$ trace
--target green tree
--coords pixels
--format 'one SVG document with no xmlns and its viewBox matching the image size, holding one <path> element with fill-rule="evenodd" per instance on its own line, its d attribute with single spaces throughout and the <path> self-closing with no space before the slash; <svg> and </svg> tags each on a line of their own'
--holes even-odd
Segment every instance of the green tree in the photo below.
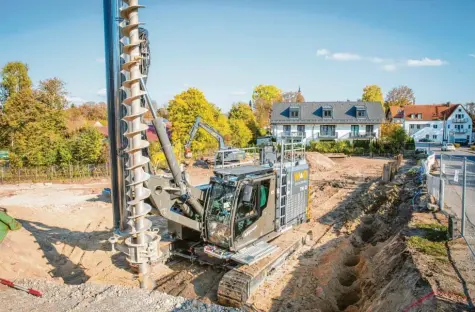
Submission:
<svg viewBox="0 0 475 312">
<path fill-rule="evenodd" d="M 239 119 L 230 119 L 230 127 L 233 134 L 231 141 L 232 145 L 232 146 L 239 147 L 246 147 L 252 139 L 253 138 L 253 134 L 244 121 Z"/>
<path fill-rule="evenodd" d="M 67 96 L 67 92 L 65 89 L 65 84 L 61 79 L 54 77 L 56 78 L 47 79 L 39 82 L 38 94 L 37 96 L 39 101 L 50 107 L 58 110 L 62 110 L 66 108 L 68 103 L 66 96 Z"/>
<path fill-rule="evenodd" d="M 412 89 L 406 86 L 399 86 L 394 88 L 389 91 L 386 97 L 386 101 L 385 105 L 386 107 L 393 106 L 399 106 L 414 105 L 415 103 L 415 98 L 414 93 Z"/>
<path fill-rule="evenodd" d="M 366 85 L 363 90 L 362 101 L 367 102 L 379 102 L 384 108 L 384 103 L 383 94 L 380 87 L 376 85 Z"/>
<path fill-rule="evenodd" d="M 102 158 L 103 151 L 103 147 L 104 143 L 102 134 L 94 127 L 89 126 L 85 128 L 73 137 L 71 143 L 72 156 L 76 162 L 90 164 L 96 164 L 101 162 Z"/>
<path fill-rule="evenodd" d="M 394 149 L 397 153 L 398 152 L 402 151 L 409 137 L 406 132 L 402 127 L 397 127 L 399 128 L 395 128 L 389 135 L 388 138 L 391 145 Z"/>
<path fill-rule="evenodd" d="M 269 126 L 271 113 L 273 104 L 276 102 L 282 101 L 282 90 L 272 85 L 259 85 L 254 88 L 252 97 L 255 107 L 255 112 L 258 123 L 261 128 L 266 128 Z"/>
<path fill-rule="evenodd" d="M 31 88 L 32 84 L 31 80 L 28 74 L 28 68 L 27 64 L 20 62 L 10 62 L 5 65 L 0 73 L 2 77 L 2 81 L 0 84 L 0 102 L 5 103 L 7 99 L 22 90 Z"/>
</svg>

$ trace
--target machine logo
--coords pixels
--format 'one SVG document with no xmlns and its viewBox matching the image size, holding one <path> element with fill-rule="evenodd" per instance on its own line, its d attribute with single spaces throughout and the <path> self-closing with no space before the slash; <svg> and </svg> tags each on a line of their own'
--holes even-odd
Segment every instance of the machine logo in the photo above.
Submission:
<svg viewBox="0 0 475 312">
<path fill-rule="evenodd" d="M 306 169 L 307 170 L 303 170 L 295 172 L 294 173 L 294 182 L 308 181 L 308 170 Z"/>
</svg>

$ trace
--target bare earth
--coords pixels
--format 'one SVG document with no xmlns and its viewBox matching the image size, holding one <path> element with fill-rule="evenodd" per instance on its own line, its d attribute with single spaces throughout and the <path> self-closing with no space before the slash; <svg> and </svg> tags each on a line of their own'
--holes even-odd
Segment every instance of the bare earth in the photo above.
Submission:
<svg viewBox="0 0 475 312">
<path fill-rule="evenodd" d="M 423 254 L 409 249 L 410 259 L 406 256 L 408 250 L 402 234 L 411 222 L 411 195 L 415 188 L 404 174 L 398 182 L 382 185 L 380 181 L 383 166 L 389 159 L 353 157 L 331 160 L 317 153 L 309 153 L 308 158 L 311 168 L 311 221 L 303 225 L 313 231 L 313 244 L 305 247 L 293 256 L 258 289 L 248 303 L 250 309 L 267 311 L 400 311 L 433 289 L 433 284 L 445 285 L 439 293 L 456 293 L 454 303 L 469 306 L 474 289 L 475 272 L 470 267 L 463 244 L 451 242 L 455 249 L 451 255 L 457 264 L 462 263 L 463 284 L 458 276 L 462 273 L 448 262 L 444 273 L 452 277 L 444 278 L 436 274 Z M 138 283 L 121 254 L 112 252 L 107 239 L 111 236 L 112 214 L 110 202 L 100 194 L 110 181 L 102 180 L 81 184 L 25 184 L 0 186 L 0 206 L 4 208 L 24 226 L 21 230 L 9 233 L 0 247 L 0 277 L 16 280 L 32 278 L 71 285 L 89 284 L 116 285 L 138 288 Z M 157 282 L 157 291 L 210 303 L 215 302 L 218 282 L 224 271 L 183 261 L 175 261 L 169 264 L 155 266 L 153 275 Z M 205 184 L 213 173 L 210 169 L 191 167 L 188 170 L 193 184 Z M 412 311 L 434 311 L 436 299 L 427 299 Z M 18 292 L 0 286 L 0 300 L 12 299 L 11 292 Z M 166 223 L 159 217 L 153 217 L 154 224 L 165 231 Z M 163 305 L 163 311 L 173 310 L 172 306 L 185 301 L 173 301 L 172 305 Z M 390 273 L 395 274 L 392 283 L 385 279 Z"/>
</svg>

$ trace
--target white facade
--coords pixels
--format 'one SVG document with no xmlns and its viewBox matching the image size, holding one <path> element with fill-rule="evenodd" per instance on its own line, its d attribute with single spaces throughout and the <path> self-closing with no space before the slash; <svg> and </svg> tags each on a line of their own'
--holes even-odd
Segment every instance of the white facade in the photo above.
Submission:
<svg viewBox="0 0 475 312">
<path fill-rule="evenodd" d="M 313 141 L 334 140 L 348 140 L 363 139 L 380 138 L 380 124 L 361 124 L 355 123 L 354 125 L 350 124 L 333 124 L 329 123 L 324 125 L 318 124 L 285 125 L 285 124 L 272 125 L 272 135 L 278 138 L 291 134 L 305 137 L 307 142 Z"/>
<path fill-rule="evenodd" d="M 442 143 L 444 140 L 453 143 L 464 143 L 468 142 L 470 145 L 473 141 L 472 136 L 472 120 L 466 111 L 460 106 L 458 106 L 447 119 L 446 121 L 442 120 L 424 121 L 412 120 L 404 120 L 404 128 L 409 135 L 413 137 L 416 142 L 422 139 L 429 139 L 437 143 Z"/>
</svg>

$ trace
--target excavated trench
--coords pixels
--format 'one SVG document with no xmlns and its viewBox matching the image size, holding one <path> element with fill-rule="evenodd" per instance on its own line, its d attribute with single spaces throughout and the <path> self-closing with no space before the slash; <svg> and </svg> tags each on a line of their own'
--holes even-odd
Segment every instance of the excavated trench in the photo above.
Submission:
<svg viewBox="0 0 475 312">
<path fill-rule="evenodd" d="M 362 207 L 358 224 L 348 237 L 335 240 L 334 244 L 328 244 L 323 253 L 318 254 L 311 269 L 313 277 L 301 277 L 295 280 L 298 285 L 304 278 L 306 286 L 301 286 L 297 295 L 293 285 L 289 286 L 289 294 L 293 294 L 291 307 L 280 306 L 270 310 L 280 311 L 315 310 L 325 312 L 402 311 L 412 303 L 431 291 L 429 284 L 424 280 L 408 254 L 406 245 L 400 233 L 407 224 L 411 214 L 410 209 L 414 186 L 410 177 L 402 173 L 394 183 L 377 185 L 371 192 L 366 193 L 363 201 L 355 201 L 347 207 L 347 211 Z M 428 299 L 424 304 L 429 306 L 435 303 Z M 432 306 L 422 311 L 432 311 Z"/>
</svg>

